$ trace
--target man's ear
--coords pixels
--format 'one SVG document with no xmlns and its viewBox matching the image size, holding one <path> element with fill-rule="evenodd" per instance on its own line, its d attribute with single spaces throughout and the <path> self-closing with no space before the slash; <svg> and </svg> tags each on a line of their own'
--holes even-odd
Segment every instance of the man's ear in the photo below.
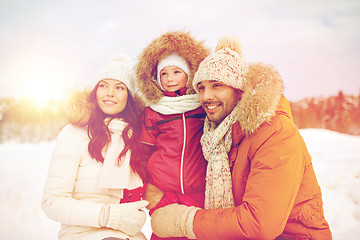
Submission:
<svg viewBox="0 0 360 240">
<path fill-rule="evenodd" d="M 239 102 L 241 99 L 244 91 L 239 89 L 235 89 L 236 91 L 237 98 L 237 102 Z"/>
</svg>

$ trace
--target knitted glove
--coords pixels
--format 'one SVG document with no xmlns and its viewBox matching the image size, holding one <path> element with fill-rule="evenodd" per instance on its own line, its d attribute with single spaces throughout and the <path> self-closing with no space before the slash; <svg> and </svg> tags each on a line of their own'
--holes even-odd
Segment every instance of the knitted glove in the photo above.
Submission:
<svg viewBox="0 0 360 240">
<path fill-rule="evenodd" d="M 151 217 L 151 224 L 154 234 L 162 238 L 171 237 L 186 237 L 192 239 L 197 239 L 193 231 L 193 222 L 196 212 L 201 209 L 193 206 L 189 207 L 184 205 L 176 204 L 172 204 L 155 210 Z"/>
<path fill-rule="evenodd" d="M 140 210 L 148 205 L 147 201 L 142 200 L 142 201 L 133 202 L 129 203 L 114 204 L 110 204 L 110 209 L 108 221 L 106 227 L 122 231 L 130 236 L 133 236 L 139 233 L 144 224 L 146 219 L 146 215 L 144 211 Z"/>
<path fill-rule="evenodd" d="M 156 206 L 160 201 L 163 198 L 164 194 L 160 189 L 153 185 L 149 183 L 147 184 L 146 185 L 146 189 L 143 199 L 148 201 L 149 203 L 150 204 L 146 207 L 149 211 L 150 210 Z"/>
</svg>

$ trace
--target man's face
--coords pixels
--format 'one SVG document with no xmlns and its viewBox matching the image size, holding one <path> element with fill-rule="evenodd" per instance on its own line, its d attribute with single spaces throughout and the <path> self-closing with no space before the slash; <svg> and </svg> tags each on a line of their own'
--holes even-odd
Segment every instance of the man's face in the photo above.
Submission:
<svg viewBox="0 0 360 240">
<path fill-rule="evenodd" d="M 197 86 L 199 91 L 199 100 L 206 113 L 209 120 L 218 124 L 222 122 L 225 117 L 232 112 L 238 102 L 241 98 L 242 92 L 229 86 L 217 81 L 211 81 L 208 80 L 200 82 Z"/>
</svg>

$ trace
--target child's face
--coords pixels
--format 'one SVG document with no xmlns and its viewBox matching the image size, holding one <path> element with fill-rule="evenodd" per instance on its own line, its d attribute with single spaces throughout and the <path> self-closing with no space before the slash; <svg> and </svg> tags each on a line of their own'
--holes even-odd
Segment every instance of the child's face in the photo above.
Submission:
<svg viewBox="0 0 360 240">
<path fill-rule="evenodd" d="M 186 87 L 186 85 L 188 78 L 187 74 L 180 68 L 176 66 L 165 66 L 160 72 L 160 79 L 162 86 L 163 87 L 165 91 L 174 92 L 182 88 Z"/>
<path fill-rule="evenodd" d="M 100 108 L 105 114 L 109 115 L 113 115 L 117 114 L 121 112 L 126 108 L 127 102 L 128 94 L 126 85 L 120 81 L 111 79 L 104 79 L 99 82 L 98 88 L 96 92 L 96 96 L 97 102 Z"/>
</svg>

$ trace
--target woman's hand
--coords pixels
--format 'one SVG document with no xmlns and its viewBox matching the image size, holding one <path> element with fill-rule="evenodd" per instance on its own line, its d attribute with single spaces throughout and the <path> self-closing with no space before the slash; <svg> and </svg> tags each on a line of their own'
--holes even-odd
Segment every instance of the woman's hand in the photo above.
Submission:
<svg viewBox="0 0 360 240">
<path fill-rule="evenodd" d="M 116 229 L 121 231 L 129 235 L 129 236 L 133 236 L 140 232 L 145 222 L 146 218 L 146 213 L 141 209 L 147 206 L 149 203 L 144 200 L 135 202 L 116 204 L 110 204 L 110 208 L 109 217 L 107 222 L 106 227 Z"/>
</svg>

